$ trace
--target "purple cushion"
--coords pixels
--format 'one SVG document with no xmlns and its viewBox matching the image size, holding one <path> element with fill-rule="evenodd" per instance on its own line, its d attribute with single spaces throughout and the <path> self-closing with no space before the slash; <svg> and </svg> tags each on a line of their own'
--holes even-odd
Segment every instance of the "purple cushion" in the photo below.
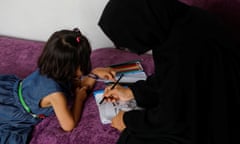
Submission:
<svg viewBox="0 0 240 144">
<path fill-rule="evenodd" d="M 39 56 L 44 45 L 44 42 L 35 41 L 22 39 L 10 37 L 2 36 L 0 36 L 0 74 L 14 74 L 22 78 L 26 76 L 36 69 L 37 64 L 37 60 Z"/>
</svg>

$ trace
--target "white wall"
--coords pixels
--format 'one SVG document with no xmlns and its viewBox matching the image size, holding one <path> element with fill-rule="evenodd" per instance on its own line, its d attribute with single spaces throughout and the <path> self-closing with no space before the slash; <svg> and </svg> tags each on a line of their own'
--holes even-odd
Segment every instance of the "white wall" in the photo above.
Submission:
<svg viewBox="0 0 240 144">
<path fill-rule="evenodd" d="M 112 42 L 106 37 L 97 24 L 103 9 L 108 0 L 0 0 L 0 35 L 5 35 L 12 36 L 29 39 L 36 40 L 46 41 L 51 34 L 57 30 L 64 29 L 71 29 L 75 27 L 79 27 L 83 34 L 87 36 L 93 48 L 98 48 L 112 46 Z"/>
</svg>

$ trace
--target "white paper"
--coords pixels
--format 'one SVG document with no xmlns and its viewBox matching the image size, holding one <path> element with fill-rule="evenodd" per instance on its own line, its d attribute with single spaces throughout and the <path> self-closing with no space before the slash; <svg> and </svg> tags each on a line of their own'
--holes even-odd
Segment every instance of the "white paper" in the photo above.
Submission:
<svg viewBox="0 0 240 144">
<path fill-rule="evenodd" d="M 117 115 L 120 110 L 123 111 L 128 111 L 137 109 L 141 109 L 141 108 L 137 106 L 136 101 L 133 99 L 129 101 L 125 102 L 119 101 L 114 103 L 108 102 L 104 102 L 100 104 L 98 103 L 102 100 L 103 96 L 103 90 L 96 90 L 98 91 L 94 91 L 94 97 L 96 101 L 96 103 L 98 107 L 99 112 L 101 121 L 103 124 L 107 124 L 111 123 L 112 118 Z"/>
</svg>

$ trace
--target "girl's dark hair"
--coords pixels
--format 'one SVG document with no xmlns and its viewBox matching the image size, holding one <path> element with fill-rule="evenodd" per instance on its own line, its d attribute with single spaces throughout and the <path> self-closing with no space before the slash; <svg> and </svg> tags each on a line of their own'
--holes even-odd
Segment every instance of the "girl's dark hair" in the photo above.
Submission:
<svg viewBox="0 0 240 144">
<path fill-rule="evenodd" d="M 62 82 L 66 82 L 74 78 L 77 69 L 80 67 L 80 69 L 83 73 L 84 75 L 90 72 L 91 68 L 90 53 L 91 55 L 91 47 L 87 38 L 83 35 L 81 33 L 79 29 L 75 28 L 74 30 L 61 30 L 56 32 L 52 34 L 46 43 L 45 47 L 44 47 L 43 51 L 38 60 L 38 65 L 40 73 L 40 74 L 45 75 L 57 81 Z"/>
</svg>

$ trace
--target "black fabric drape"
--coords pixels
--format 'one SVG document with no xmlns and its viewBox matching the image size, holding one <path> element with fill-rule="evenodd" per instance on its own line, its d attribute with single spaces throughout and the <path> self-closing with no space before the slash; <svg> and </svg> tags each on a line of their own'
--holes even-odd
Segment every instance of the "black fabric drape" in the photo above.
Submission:
<svg viewBox="0 0 240 144">
<path fill-rule="evenodd" d="M 145 81 L 138 81 L 130 87 L 133 92 L 138 104 L 146 108 L 145 110 L 137 111 L 132 111 L 124 113 L 124 121 L 127 127 L 122 133 L 119 139 L 118 143 L 123 144 L 209 144 L 225 144 L 240 143 L 238 130 L 240 127 L 240 120 L 237 115 L 240 113 L 240 51 L 219 20 L 214 17 L 213 15 L 195 7 L 191 7 L 174 0 L 110 0 L 106 6 L 99 21 L 99 25 L 104 32 L 113 42 L 116 46 L 128 48 L 130 51 L 141 54 L 150 49 L 152 50 L 155 67 L 155 74 L 150 77 Z"/>
</svg>

